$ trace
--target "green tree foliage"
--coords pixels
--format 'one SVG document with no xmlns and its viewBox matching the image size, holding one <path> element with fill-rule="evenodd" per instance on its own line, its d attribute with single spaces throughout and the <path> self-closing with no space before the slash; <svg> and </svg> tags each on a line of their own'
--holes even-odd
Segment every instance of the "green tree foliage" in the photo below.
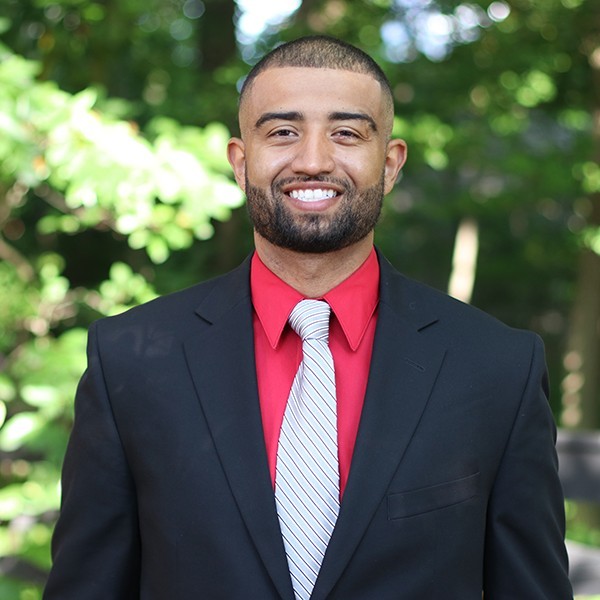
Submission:
<svg viewBox="0 0 600 600">
<path fill-rule="evenodd" d="M 475 223 L 479 244 L 473 303 L 512 324 L 537 330 L 546 340 L 555 413 L 573 425 L 599 427 L 600 299 L 600 7 L 595 0 L 524 0 L 453 2 L 446 0 L 304 0 L 290 17 L 271 24 L 257 40 L 236 32 L 242 10 L 231 0 L 0 0 L 0 179 L 0 598 L 38 599 L 49 561 L 49 540 L 59 501 L 58 473 L 72 417 L 72 398 L 84 364 L 85 329 L 93 319 L 120 311 L 165 292 L 191 284 L 236 264 L 251 248 L 250 230 L 225 161 L 225 141 L 236 126 L 236 87 L 251 63 L 278 42 L 308 33 L 337 35 L 365 49 L 381 63 L 393 85 L 397 114 L 394 131 L 409 142 L 409 159 L 400 183 L 387 200 L 376 242 L 402 271 L 444 289 L 452 270 L 452 251 L 461 223 Z M 595 534 L 577 524 L 578 537 L 592 540 Z"/>
<path fill-rule="evenodd" d="M 90 319 L 119 312 L 156 296 L 151 282 L 120 259 L 109 262 L 105 279 L 91 277 L 77 285 L 65 275 L 72 256 L 61 247 L 61 238 L 80 239 L 86 245 L 85 232 L 98 232 L 112 240 L 118 255 L 145 254 L 136 264 L 161 265 L 174 252 L 191 247 L 193 241 L 211 238 L 214 220 L 226 220 L 243 197 L 228 175 L 224 150 L 230 134 L 224 125 L 215 122 L 202 128 L 182 125 L 164 116 L 150 120 L 143 136 L 135 125 L 94 109 L 98 94 L 89 88 L 73 95 L 59 89 L 53 81 L 37 82 L 40 65 L 1 48 L 0 83 L 0 282 L 0 428 L 0 558 L 0 572 L 7 572 L 0 584 L 1 598 L 37 597 L 49 562 L 49 539 L 59 500 L 59 470 L 72 418 L 72 402 L 77 381 L 85 367 L 85 328 Z M 104 252 L 102 241 L 94 246 L 93 253 Z"/>
<path fill-rule="evenodd" d="M 11 27 L 3 36 L 5 43 L 17 53 L 40 62 L 42 66 L 41 79 L 57 81 L 66 92 L 77 93 L 93 84 L 99 86 L 121 115 L 134 119 L 143 126 L 155 115 L 167 115 L 184 124 L 202 125 L 215 121 L 230 123 L 231 116 L 235 115 L 236 99 L 230 90 L 245 69 L 238 58 L 233 23 L 235 3 L 229 0 L 0 0 L 1 14 L 10 21 Z"/>
</svg>

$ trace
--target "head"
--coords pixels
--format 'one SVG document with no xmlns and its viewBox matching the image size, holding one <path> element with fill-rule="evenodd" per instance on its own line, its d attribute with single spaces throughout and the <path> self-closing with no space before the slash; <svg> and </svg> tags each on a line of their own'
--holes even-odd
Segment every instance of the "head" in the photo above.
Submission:
<svg viewBox="0 0 600 600">
<path fill-rule="evenodd" d="M 384 194 L 390 191 L 404 162 L 406 148 L 403 141 L 391 139 L 393 119 L 393 101 L 389 83 L 379 66 L 361 50 L 335 39 L 319 36 L 304 38 L 282 45 L 263 58 L 251 71 L 242 87 L 239 115 L 241 138 L 233 138 L 229 144 L 228 154 L 238 183 L 246 193 L 249 213 L 257 235 L 262 241 L 298 252 L 323 253 L 345 248 L 371 235 L 380 212 Z"/>
</svg>

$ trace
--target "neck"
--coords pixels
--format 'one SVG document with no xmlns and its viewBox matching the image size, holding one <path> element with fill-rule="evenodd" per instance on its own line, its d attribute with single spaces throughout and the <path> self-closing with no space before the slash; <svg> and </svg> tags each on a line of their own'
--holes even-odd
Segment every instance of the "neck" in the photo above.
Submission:
<svg viewBox="0 0 600 600">
<path fill-rule="evenodd" d="M 373 247 L 373 236 L 372 232 L 357 243 L 337 251 L 326 253 L 302 253 L 279 247 L 272 244 L 255 232 L 254 237 L 256 250 L 263 263 L 276 275 L 307 298 L 319 298 L 338 285 L 360 267 L 368 257 Z"/>
</svg>

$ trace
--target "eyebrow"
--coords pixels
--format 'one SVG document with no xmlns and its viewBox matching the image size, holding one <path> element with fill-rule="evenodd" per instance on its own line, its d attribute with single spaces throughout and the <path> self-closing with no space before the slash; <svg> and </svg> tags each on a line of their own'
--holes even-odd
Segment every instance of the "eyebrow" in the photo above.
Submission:
<svg viewBox="0 0 600 600">
<path fill-rule="evenodd" d="M 357 120 L 366 122 L 371 128 L 375 132 L 379 131 L 378 130 L 375 120 L 369 115 L 365 113 L 343 112 L 334 112 L 329 115 L 329 121 L 348 121 Z"/>
<path fill-rule="evenodd" d="M 301 112 L 295 111 L 287 112 L 268 112 L 261 115 L 255 124 L 255 128 L 259 128 L 267 122 L 276 120 L 287 121 L 304 121 L 305 117 Z M 375 120 L 369 115 L 365 113 L 355 112 L 339 112 L 331 112 L 328 116 L 329 121 L 348 121 L 357 120 L 366 122 L 375 133 L 378 129 Z"/>
<path fill-rule="evenodd" d="M 259 128 L 266 123 L 270 121 L 278 120 L 287 121 L 303 121 L 304 117 L 301 112 L 293 111 L 288 112 L 269 112 L 265 113 L 259 117 L 255 124 L 255 128 Z"/>
</svg>

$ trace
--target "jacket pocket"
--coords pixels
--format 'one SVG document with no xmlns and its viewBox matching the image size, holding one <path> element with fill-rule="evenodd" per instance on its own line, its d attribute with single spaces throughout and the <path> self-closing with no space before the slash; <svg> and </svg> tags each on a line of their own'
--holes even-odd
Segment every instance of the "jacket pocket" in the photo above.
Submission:
<svg viewBox="0 0 600 600">
<path fill-rule="evenodd" d="M 405 518 L 434 511 L 466 501 L 478 494 L 479 488 L 480 473 L 478 472 L 469 476 L 455 480 L 439 484 L 405 492 L 390 494 L 388 498 L 388 520 Z"/>
</svg>

